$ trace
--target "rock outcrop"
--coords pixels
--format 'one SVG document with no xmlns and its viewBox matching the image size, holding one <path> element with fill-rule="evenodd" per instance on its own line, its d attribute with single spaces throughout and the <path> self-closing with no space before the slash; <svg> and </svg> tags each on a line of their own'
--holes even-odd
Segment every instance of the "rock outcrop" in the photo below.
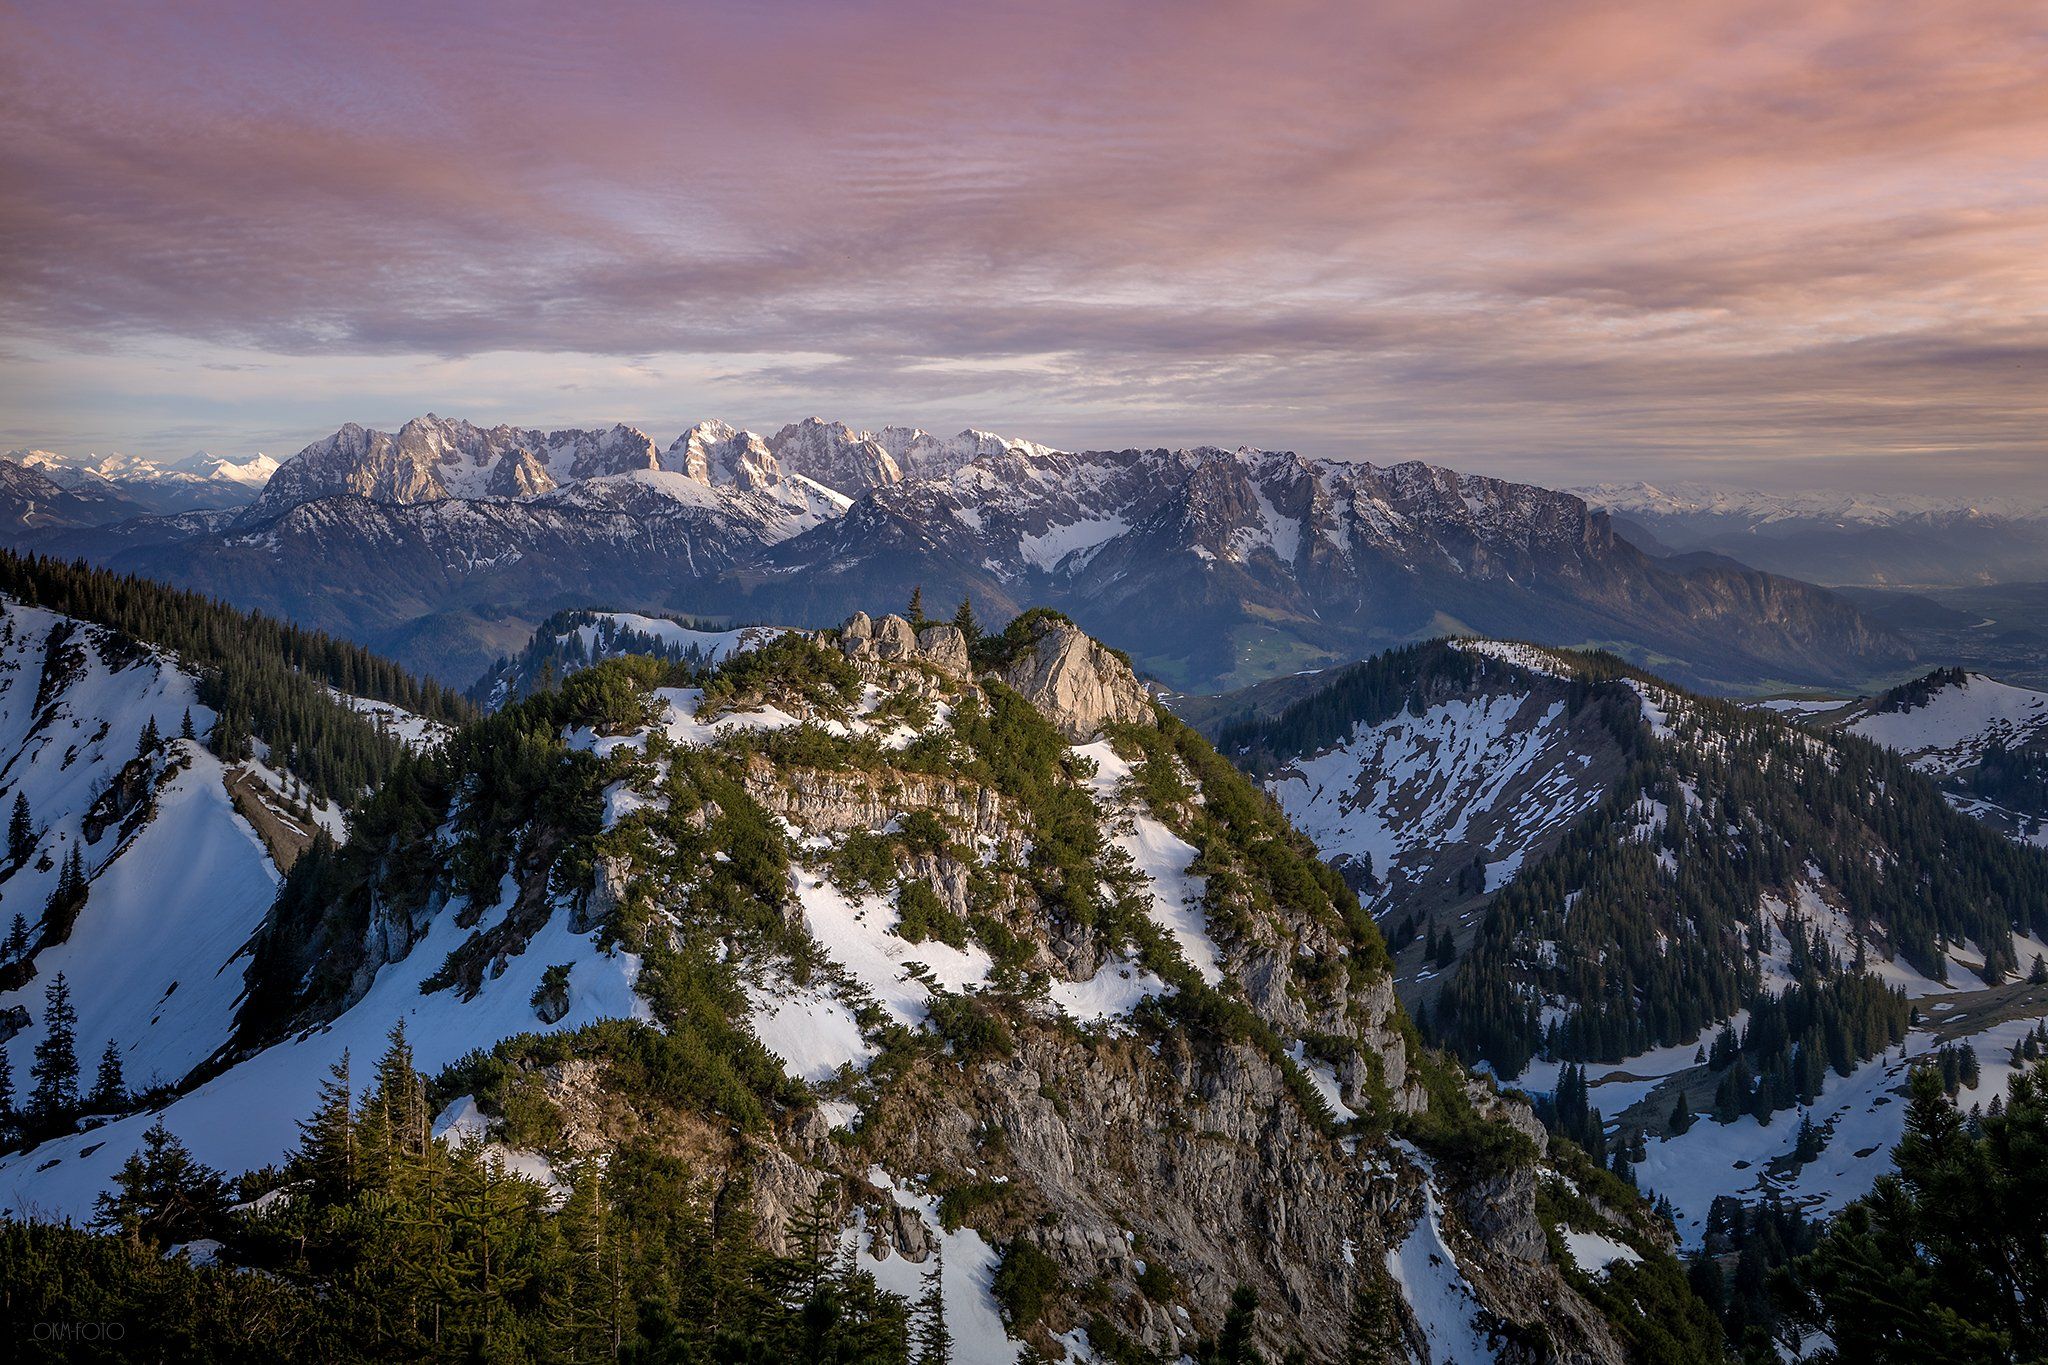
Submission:
<svg viewBox="0 0 2048 1365">
<path fill-rule="evenodd" d="M 967 642 L 963 632 L 953 625 L 929 625 L 917 633 L 917 644 L 921 658 L 950 677 L 965 679 L 971 676 L 972 667 Z"/>
<path fill-rule="evenodd" d="M 902 616 L 886 614 L 877 620 L 857 611 L 839 630 L 839 646 L 849 659 L 924 663 L 953 678 L 963 680 L 971 676 L 971 664 L 965 635 L 954 625 L 929 625 L 918 631 Z"/>
<path fill-rule="evenodd" d="M 997 672 L 998 679 L 1024 696 L 1056 725 L 1067 739 L 1081 741 L 1094 737 L 1107 723 L 1151 724 L 1154 718 L 1150 697 L 1127 662 L 1070 623 L 1050 616 L 1036 623 L 1033 646 Z"/>
</svg>

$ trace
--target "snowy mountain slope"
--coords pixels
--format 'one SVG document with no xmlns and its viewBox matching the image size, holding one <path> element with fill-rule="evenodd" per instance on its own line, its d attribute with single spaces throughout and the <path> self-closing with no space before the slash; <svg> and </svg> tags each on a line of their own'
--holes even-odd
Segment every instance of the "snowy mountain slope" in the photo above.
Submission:
<svg viewBox="0 0 2048 1365">
<path fill-rule="evenodd" d="M 660 660 L 612 659 L 482 722 L 358 815 L 364 834 L 292 878 L 256 949 L 251 994 L 268 1001 L 232 1062 L 150 1115 L 134 1114 L 0 1159 L 0 1190 L 14 1210 L 81 1213 L 156 1116 L 206 1161 L 240 1169 L 284 1157 L 325 1069 L 345 1051 L 364 1069 L 397 1020 L 436 1082 L 443 1127 L 508 1140 L 511 1095 L 521 1097 L 521 1162 L 544 1174 L 628 1140 L 673 1144 L 777 1237 L 822 1189 L 861 1265 L 905 1292 L 942 1247 L 941 1293 L 978 1359 L 1132 1342 L 1177 1355 L 1218 1328 L 1235 1284 L 1252 1283 L 1284 1310 L 1261 1318 L 1265 1346 L 1333 1350 L 1347 1339 L 1360 1292 L 1388 1286 L 1377 1320 L 1387 1333 L 1440 1347 L 1538 1333 L 1587 1361 L 1622 1361 L 1622 1335 L 1545 1253 L 1530 1177 L 1468 1169 L 1446 1154 L 1484 1148 L 1530 1161 L 1529 1116 L 1408 1046 L 1375 938 L 1337 881 L 1199 738 L 1157 714 L 1122 661 L 1055 617 L 1036 615 L 975 650 L 952 628 L 857 617 L 821 640 L 779 635 L 680 687 Z M 1594 1234 L 1623 1239 L 1667 1290 L 1678 1276 L 1646 1211 L 1621 1208 Z M 1035 1257 L 1051 1285 L 1027 1321 L 1003 1316 L 994 1299 L 1000 1268 Z M 332 988 L 300 972 L 287 940 L 303 932 Z"/>
<path fill-rule="evenodd" d="M 628 612 L 572 611 L 560 613 L 542 622 L 519 654 L 499 661 L 468 690 L 476 704 L 492 711 L 589 665 L 624 654 L 644 654 L 704 668 L 784 634 L 784 627 L 750 626 L 720 629 L 690 619 Z"/>
<path fill-rule="evenodd" d="M 1921 770 L 1935 777 L 1953 777 L 1979 764 L 1993 747 L 2015 750 L 2039 747 L 2048 733 L 2048 693 L 2009 685 L 1980 674 L 1943 672 L 1922 680 L 1926 688 L 1905 688 L 1825 717 L 1826 723 L 1900 753 Z"/>
<path fill-rule="evenodd" d="M 1410 463 L 1381 467 L 1248 449 L 1065 452 L 972 430 L 944 439 L 904 426 L 869 433 L 812 417 L 765 437 L 718 422 L 698 423 L 663 451 L 634 429 L 546 432 L 481 427 L 429 415 L 389 435 L 350 425 L 287 461 L 233 527 L 152 525 L 62 538 L 61 549 L 212 591 L 364 640 L 441 679 L 471 677 L 553 609 L 587 603 L 821 625 L 877 600 L 901 602 L 920 584 L 935 604 L 971 597 L 990 622 L 1042 601 L 1058 606 L 1132 653 L 1146 671 L 1182 691 L 1230 686 L 1457 629 L 1538 637 L 1552 644 L 1611 643 L 1700 686 L 1859 685 L 1904 664 L 1911 650 L 1833 595 L 1722 560 L 1658 562 L 1615 534 L 1608 518 L 1572 495 Z"/>
<path fill-rule="evenodd" d="M 26 797 L 35 846 L 23 863 L 9 859 L 0 875 L 0 916 L 22 915 L 30 925 L 28 959 L 10 964 L 0 1014 L 22 1009 L 32 1020 L 6 1043 L 18 1094 L 26 1094 L 32 1049 L 42 1036 L 44 988 L 61 971 L 73 987 L 80 1051 L 90 1064 L 110 1039 L 120 1048 L 131 1087 L 175 1084 L 227 1042 L 247 960 L 237 960 L 275 897 L 278 875 L 265 846 L 228 797 L 222 763 L 197 743 L 176 738 L 187 713 L 202 734 L 214 718 L 197 700 L 193 681 L 172 662 L 103 628 L 6 602 L 0 620 L 0 780 L 8 806 Z M 83 908 L 65 932 L 42 921 L 74 849 L 80 854 L 88 888 Z M 143 731 L 152 723 L 165 742 L 138 758 Z"/>
<path fill-rule="evenodd" d="M 1375 914 L 1419 915 L 1497 888 L 1596 802 L 1618 774 L 1619 750 L 1582 716 L 1569 715 L 1564 688 L 1500 692 L 1450 700 L 1415 717 L 1405 710 L 1372 725 L 1361 725 L 1341 745 L 1290 763 L 1265 783 L 1289 816 L 1340 869 L 1357 869 L 1354 882 Z"/>
</svg>

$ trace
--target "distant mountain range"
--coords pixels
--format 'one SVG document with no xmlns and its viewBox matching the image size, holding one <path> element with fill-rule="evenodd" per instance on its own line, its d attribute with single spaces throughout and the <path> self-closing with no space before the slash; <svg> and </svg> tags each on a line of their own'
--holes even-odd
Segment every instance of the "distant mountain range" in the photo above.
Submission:
<svg viewBox="0 0 2048 1365">
<path fill-rule="evenodd" d="M 15 517 L 15 543 L 163 578 L 361 640 L 447 681 L 468 683 L 554 611 L 599 605 L 725 620 L 823 623 L 922 587 L 935 612 L 969 597 L 991 623 L 1033 604 L 1053 604 L 1133 655 L 1140 668 L 1180 690 L 1207 691 L 1355 656 L 1426 635 L 1468 632 L 1610 646 L 1696 686 L 1737 688 L 1767 683 L 1859 686 L 1903 673 L 1913 653 L 1901 638 L 1826 591 L 1720 559 L 1659 561 L 1618 534 L 1610 518 L 1574 495 L 1412 463 L 1382 467 L 1256 450 L 1192 449 L 1070 453 L 977 430 L 939 438 L 910 426 L 867 432 L 812 417 L 766 436 L 709 421 L 662 447 L 633 426 L 546 431 L 478 425 L 428 414 L 389 434 L 350 424 L 285 461 L 248 505 L 125 518 L 79 511 Z"/>
<path fill-rule="evenodd" d="M 1971 501 L 1925 497 L 1822 493 L 1765 493 L 1690 482 L 1656 486 L 1638 482 L 1603 484 L 1572 490 L 1591 505 L 1611 513 L 1622 533 L 1655 553 L 1709 552 L 1730 556 L 1754 567 L 1830 585 L 1880 587 L 1927 587 L 2048 578 L 2048 504 L 2021 497 Z"/>
<path fill-rule="evenodd" d="M 201 451 L 171 464 L 119 453 L 71 459 L 43 450 L 14 450 L 3 456 L 6 462 L 43 477 L 61 489 L 94 502 L 90 509 L 77 509 L 78 524 L 89 525 L 128 516 L 177 513 L 242 506 L 256 498 L 279 466 L 275 458 L 259 453 L 239 461 Z"/>
</svg>

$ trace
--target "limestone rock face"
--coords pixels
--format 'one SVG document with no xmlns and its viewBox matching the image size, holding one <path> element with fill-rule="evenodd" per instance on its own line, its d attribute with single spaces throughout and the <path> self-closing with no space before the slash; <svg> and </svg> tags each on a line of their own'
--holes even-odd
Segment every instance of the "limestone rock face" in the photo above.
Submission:
<svg viewBox="0 0 2048 1365">
<path fill-rule="evenodd" d="M 1116 722 L 1151 724 L 1154 719 L 1150 697 L 1127 664 L 1071 623 L 1049 620 L 1041 622 L 1033 647 L 1011 663 L 997 675 L 1046 715 L 1069 741 L 1083 741 L 1093 737 L 1105 724 Z"/>
<path fill-rule="evenodd" d="M 505 454 L 493 470 L 486 490 L 489 495 L 496 497 L 524 498 L 552 491 L 558 485 L 544 466 L 539 463 L 530 452 L 518 450 Z"/>
<path fill-rule="evenodd" d="M 958 628 L 950 625 L 929 625 L 918 631 L 903 617 L 888 613 L 877 619 L 857 611 L 839 629 L 839 645 L 845 656 L 856 661 L 922 662 L 955 679 L 967 680 L 972 670 L 966 638 Z"/>
<path fill-rule="evenodd" d="M 868 489 L 900 484 L 904 475 L 894 459 L 879 444 L 842 424 L 812 418 L 785 426 L 765 443 L 785 471 L 799 474 L 851 497 Z"/>
<path fill-rule="evenodd" d="M 887 660 L 903 660 L 916 657 L 918 652 L 917 634 L 903 617 L 888 613 L 875 624 L 874 647 L 876 657 Z"/>
<path fill-rule="evenodd" d="M 946 624 L 927 626 L 917 633 L 916 639 L 919 655 L 924 661 L 951 677 L 964 680 L 971 675 L 971 664 L 965 635 L 957 627 Z"/>
</svg>

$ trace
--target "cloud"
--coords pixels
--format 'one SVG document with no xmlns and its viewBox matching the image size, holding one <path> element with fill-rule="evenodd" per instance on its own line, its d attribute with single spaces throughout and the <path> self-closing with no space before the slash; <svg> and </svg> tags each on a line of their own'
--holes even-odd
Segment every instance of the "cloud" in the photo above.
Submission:
<svg viewBox="0 0 2048 1365">
<path fill-rule="evenodd" d="M 1942 451 L 1943 477 L 2019 480 L 2043 465 L 2037 361 L 2048 333 L 2046 33 L 2037 4 L 1614 4 L 1048 3 L 525 6 L 366 4 L 293 13 L 222 3 L 198 17 L 159 6 L 83 3 L 16 13 L 0 66 L 0 177 L 29 191 L 0 196 L 0 323 L 15 349 L 119 385 L 116 369 L 80 357 L 133 350 L 259 365 L 278 412 L 315 367 L 348 358 L 590 357 L 596 373 L 549 385 L 599 404 L 646 397 L 647 368 L 684 371 L 701 397 L 787 414 L 826 408 L 1015 423 L 1071 444 L 1246 436 L 1340 454 L 1414 454 L 1561 469 L 1628 461 L 1857 461 L 1882 472 Z M 530 366 L 503 362 L 496 386 L 466 366 L 481 401 L 531 404 Z M 46 418 L 4 395 L 13 428 Z M 240 421 L 263 406 L 261 391 L 235 390 Z M 359 395 L 377 409 L 400 385 Z"/>
</svg>

